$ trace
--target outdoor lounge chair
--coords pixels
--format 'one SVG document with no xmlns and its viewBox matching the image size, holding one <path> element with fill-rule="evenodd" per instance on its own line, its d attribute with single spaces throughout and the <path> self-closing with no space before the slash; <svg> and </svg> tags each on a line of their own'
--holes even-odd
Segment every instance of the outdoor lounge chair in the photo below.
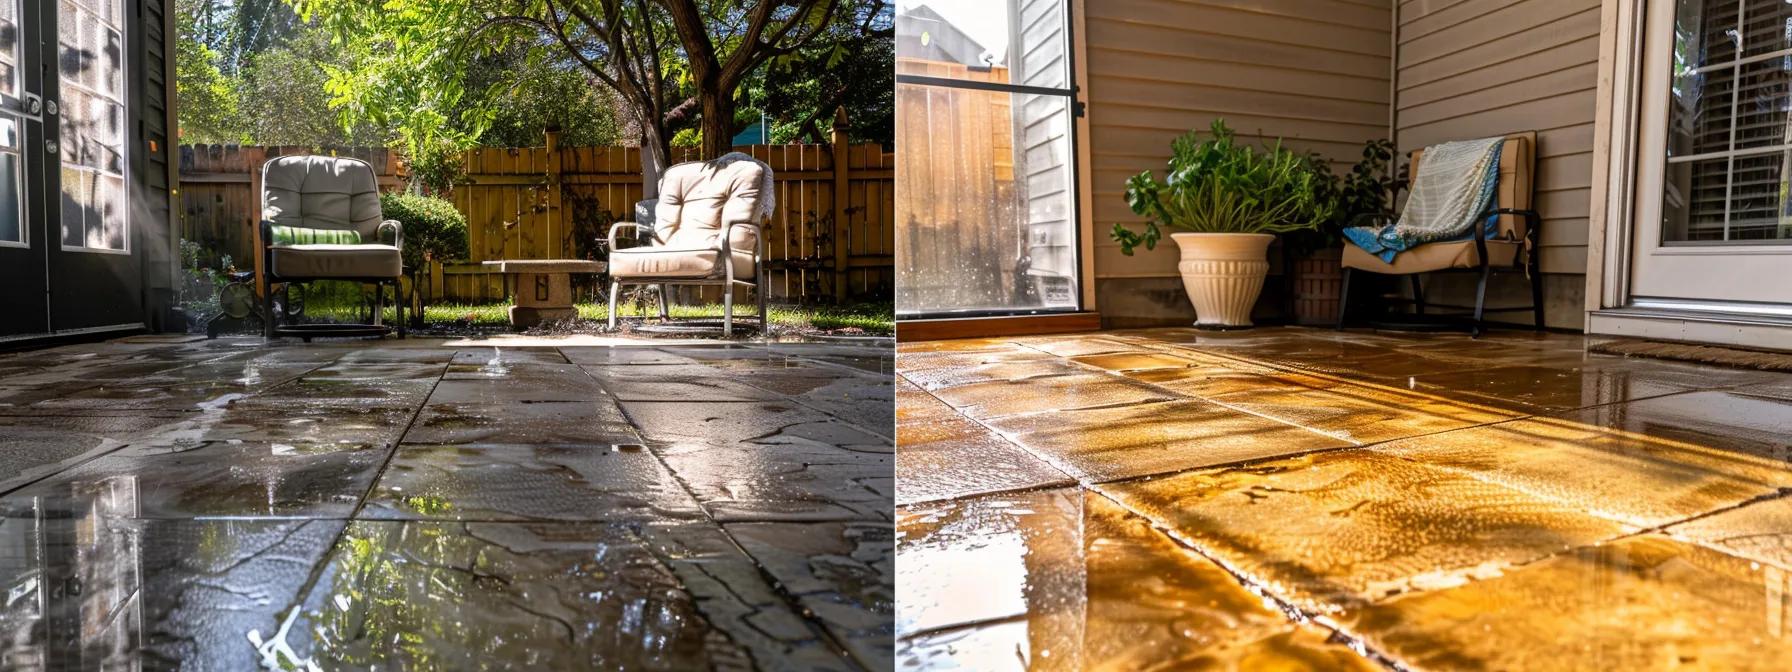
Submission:
<svg viewBox="0 0 1792 672">
<path fill-rule="evenodd" d="M 303 337 L 384 335 L 392 331 L 381 322 L 387 285 L 393 288 L 398 336 L 404 337 L 403 301 L 398 296 L 403 270 L 401 251 L 403 240 L 401 223 L 383 218 L 375 171 L 367 162 L 351 158 L 320 156 L 285 156 L 266 161 L 262 171 L 262 217 L 257 244 L 262 246 L 264 280 L 262 297 L 266 337 L 293 336 Z M 290 297 L 293 284 L 319 280 L 338 280 L 373 284 L 375 288 L 371 324 L 351 325 L 331 324 L 281 325 L 280 312 L 275 309 L 275 284 L 281 284 Z"/>
<path fill-rule="evenodd" d="M 1352 276 L 1359 272 L 1408 276 L 1413 297 L 1409 301 L 1418 315 L 1425 315 L 1427 308 L 1436 307 L 1464 311 L 1456 316 L 1468 315 L 1470 334 L 1478 337 L 1485 327 L 1485 313 L 1531 311 L 1537 330 L 1544 329 L 1542 279 L 1538 268 L 1540 215 L 1533 209 L 1536 132 L 1508 135 L 1502 147 L 1494 206 L 1486 215 L 1500 215 L 1494 237 L 1488 238 L 1485 226 L 1473 225 L 1473 239 L 1429 242 L 1399 253 L 1391 264 L 1348 241 L 1343 245 L 1341 299 L 1337 328 L 1344 328 L 1349 311 Z M 1427 304 L 1420 274 L 1452 271 L 1478 273 L 1474 306 Z M 1485 306 L 1487 285 L 1492 272 L 1517 270 L 1529 276 L 1532 305 L 1512 307 L 1490 308 Z M 1410 158 L 1412 184 L 1416 184 L 1422 150 L 1415 150 Z M 1360 216 L 1357 224 L 1394 219 L 1385 213 Z"/>
<path fill-rule="evenodd" d="M 669 167 L 661 178 L 652 227 L 636 222 L 617 222 L 609 230 L 609 327 L 616 327 L 618 298 L 623 285 L 659 285 L 662 318 L 669 318 L 667 285 L 723 286 L 723 335 L 733 335 L 733 287 L 750 286 L 758 298 L 759 324 L 762 334 L 767 323 L 762 225 L 768 221 L 773 207 L 772 170 L 765 164 L 742 153 L 731 153 L 712 161 L 688 162 Z M 648 244 L 626 248 L 617 246 L 617 232 L 625 228 L 650 229 L 644 236 Z"/>
</svg>

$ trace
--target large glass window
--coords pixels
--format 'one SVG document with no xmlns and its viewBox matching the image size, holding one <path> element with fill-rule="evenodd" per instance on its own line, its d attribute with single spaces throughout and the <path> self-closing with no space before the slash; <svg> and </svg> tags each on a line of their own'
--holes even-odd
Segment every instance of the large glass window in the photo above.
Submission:
<svg viewBox="0 0 1792 672">
<path fill-rule="evenodd" d="M 122 13 L 125 0 L 59 0 L 58 27 L 58 54 L 61 91 L 60 119 L 62 204 L 61 213 L 62 245 L 67 248 L 113 251 L 128 250 L 128 217 L 125 95 L 126 69 Z"/>
<path fill-rule="evenodd" d="M 1785 0 L 1680 0 L 1676 14 L 1663 217 L 1663 245 L 1701 245 L 1731 243 L 1755 244 L 1792 241 L 1792 133 L 1792 86 L 1792 5 Z"/>
<path fill-rule="evenodd" d="M 1073 128 L 1074 105 L 1067 0 L 897 0 L 897 144 L 904 147 L 898 169 L 897 312 L 906 317 L 1070 311 L 1080 308 Z"/>
<path fill-rule="evenodd" d="M 18 0 L 0 0 L 0 245 L 22 245 L 27 242 L 22 199 L 23 188 L 22 119 L 17 113 L 22 109 L 21 100 L 22 83 L 20 79 L 21 46 L 21 7 Z"/>
</svg>

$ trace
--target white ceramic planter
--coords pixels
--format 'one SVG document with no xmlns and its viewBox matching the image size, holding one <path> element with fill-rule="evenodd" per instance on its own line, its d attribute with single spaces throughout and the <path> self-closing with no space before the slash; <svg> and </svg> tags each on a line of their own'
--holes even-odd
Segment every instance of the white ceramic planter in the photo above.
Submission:
<svg viewBox="0 0 1792 672">
<path fill-rule="evenodd" d="M 1181 254 L 1178 266 L 1185 289 L 1197 314 L 1196 327 L 1241 328 L 1252 326 L 1250 315 L 1263 286 L 1268 269 L 1267 250 L 1274 238 L 1271 234 L 1249 233 L 1172 233 L 1171 237 L 1177 243 Z"/>
</svg>

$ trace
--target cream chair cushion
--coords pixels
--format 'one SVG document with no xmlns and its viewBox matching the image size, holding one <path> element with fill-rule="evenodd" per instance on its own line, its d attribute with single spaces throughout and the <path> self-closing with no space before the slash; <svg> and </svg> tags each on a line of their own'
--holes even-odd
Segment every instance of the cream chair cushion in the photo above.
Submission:
<svg viewBox="0 0 1792 672">
<path fill-rule="evenodd" d="M 768 217 L 773 206 L 772 173 L 766 165 L 744 154 L 732 153 L 713 161 L 688 162 L 669 167 L 662 177 L 654 216 L 653 245 L 611 251 L 609 272 L 615 278 L 713 279 L 723 277 L 718 239 L 726 223 L 758 225 Z M 755 276 L 754 254 L 759 242 L 754 228 L 732 227 L 728 242 L 735 279 L 752 281 Z"/>
<path fill-rule="evenodd" d="M 1473 240 L 1461 241 L 1435 242 L 1420 245 L 1399 253 L 1391 264 L 1353 244 L 1343 244 L 1342 266 L 1383 274 L 1414 274 L 1456 268 L 1478 268 L 1478 253 Z M 1511 266 L 1523 243 L 1506 241 L 1487 241 L 1489 266 Z"/>
<path fill-rule="evenodd" d="M 315 229 L 340 229 L 357 231 L 362 241 L 377 241 L 383 217 L 375 170 L 367 162 L 352 158 L 321 156 L 283 156 L 268 161 L 263 167 L 262 218 L 277 225 Z M 399 247 L 365 242 L 361 244 L 283 244 L 270 246 L 271 273 L 278 278 L 315 278 L 384 279 L 402 276 L 402 257 Z"/>
</svg>

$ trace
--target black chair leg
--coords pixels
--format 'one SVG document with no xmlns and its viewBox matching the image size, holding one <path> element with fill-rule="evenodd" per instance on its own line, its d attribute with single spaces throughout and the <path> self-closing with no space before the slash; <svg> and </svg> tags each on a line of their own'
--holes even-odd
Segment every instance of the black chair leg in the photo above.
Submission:
<svg viewBox="0 0 1792 672">
<path fill-rule="evenodd" d="M 1484 330 L 1484 308 L 1486 292 L 1491 272 L 1491 268 L 1484 263 L 1481 266 L 1476 288 L 1476 298 L 1471 329 L 1471 338 L 1478 338 Z"/>
<path fill-rule="evenodd" d="M 277 322 L 279 318 L 276 312 L 273 299 L 274 289 L 272 282 L 267 282 L 263 290 L 262 303 L 264 322 L 264 339 L 271 339 L 276 338 Z"/>
<path fill-rule="evenodd" d="M 1542 277 L 1539 269 L 1534 266 L 1528 269 L 1531 283 L 1532 307 L 1534 322 L 1534 330 L 1543 331 L 1546 327 L 1544 308 Z"/>
<path fill-rule="evenodd" d="M 1414 302 L 1415 312 L 1419 315 L 1424 315 L 1426 311 L 1426 302 L 1423 289 L 1420 278 L 1418 274 L 1413 274 L 1408 276 L 1410 280 L 1410 284 Z"/>
<path fill-rule="evenodd" d="M 1347 312 L 1350 305 L 1350 291 L 1354 268 L 1342 268 L 1342 277 L 1341 282 L 1338 315 L 1335 329 L 1342 330 L 1346 323 Z"/>
</svg>

